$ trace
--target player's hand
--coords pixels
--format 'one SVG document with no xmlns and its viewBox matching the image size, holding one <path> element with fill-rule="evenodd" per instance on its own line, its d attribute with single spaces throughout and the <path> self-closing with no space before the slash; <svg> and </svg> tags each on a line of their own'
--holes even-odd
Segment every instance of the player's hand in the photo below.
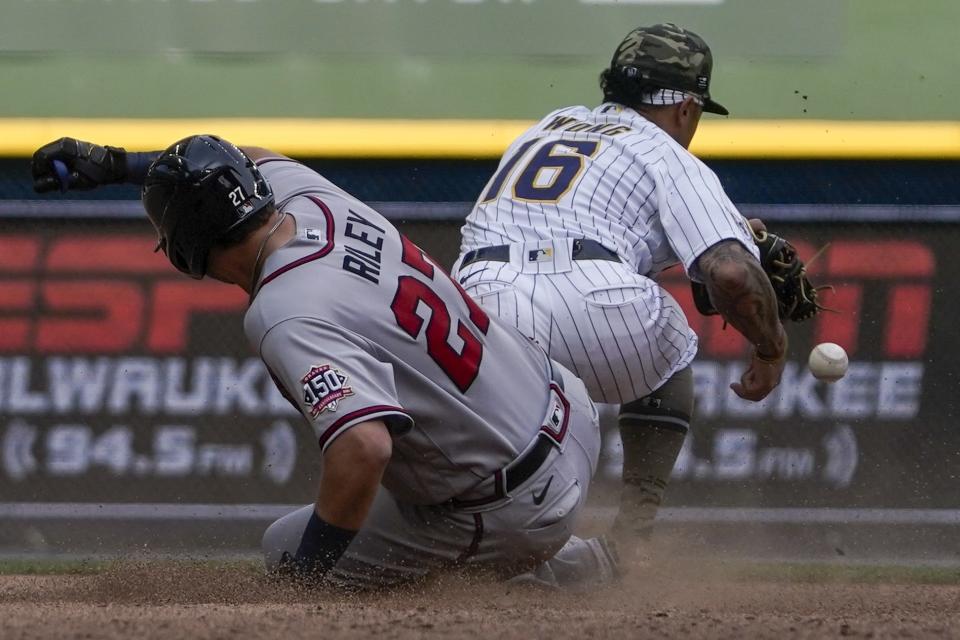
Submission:
<svg viewBox="0 0 960 640">
<path fill-rule="evenodd" d="M 59 189 L 63 192 L 69 190 L 89 190 L 104 185 L 122 182 L 126 172 L 126 152 L 123 148 L 107 147 L 80 140 L 65 137 L 44 145 L 34 153 L 32 163 L 33 187 L 36 192 L 43 193 Z"/>
<path fill-rule="evenodd" d="M 735 382 L 729 386 L 739 397 L 753 401 L 759 401 L 763 399 L 775 388 L 779 385 L 786 362 L 786 351 L 781 358 L 773 360 L 762 357 L 755 352 L 751 358 L 748 368 L 743 374 L 739 383 Z"/>
</svg>

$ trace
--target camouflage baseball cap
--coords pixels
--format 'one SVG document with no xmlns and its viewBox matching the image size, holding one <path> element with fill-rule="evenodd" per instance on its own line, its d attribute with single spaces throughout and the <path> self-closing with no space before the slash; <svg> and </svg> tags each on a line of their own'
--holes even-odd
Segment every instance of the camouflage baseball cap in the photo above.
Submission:
<svg viewBox="0 0 960 640">
<path fill-rule="evenodd" d="M 618 46 L 611 61 L 611 69 L 617 70 L 631 78 L 635 77 L 656 87 L 683 91 L 702 99 L 705 111 L 722 115 L 729 115 L 728 109 L 710 99 L 709 86 L 712 68 L 712 54 L 706 43 L 699 35 L 669 22 L 646 27 L 639 27 L 630 32 Z"/>
</svg>

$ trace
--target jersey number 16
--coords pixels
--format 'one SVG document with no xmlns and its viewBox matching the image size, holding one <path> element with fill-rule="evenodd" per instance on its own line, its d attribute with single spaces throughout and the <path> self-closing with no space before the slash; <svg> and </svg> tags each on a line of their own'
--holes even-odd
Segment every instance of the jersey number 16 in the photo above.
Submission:
<svg viewBox="0 0 960 640">
<path fill-rule="evenodd" d="M 551 140 L 539 147 L 521 171 L 513 184 L 512 195 L 513 199 L 536 202 L 555 202 L 565 195 L 584 168 L 584 159 L 594 157 L 601 142 L 594 140 Z M 491 182 L 481 201 L 485 203 L 492 201 L 499 197 L 508 178 L 512 173 L 514 168 L 532 146 L 542 140 L 534 139 L 523 144 L 503 165 Z"/>
</svg>

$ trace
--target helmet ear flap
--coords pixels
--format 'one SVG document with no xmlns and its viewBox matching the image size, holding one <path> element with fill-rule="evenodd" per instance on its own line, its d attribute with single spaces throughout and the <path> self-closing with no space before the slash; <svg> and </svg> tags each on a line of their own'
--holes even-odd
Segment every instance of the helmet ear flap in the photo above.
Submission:
<svg viewBox="0 0 960 640">
<path fill-rule="evenodd" d="M 178 248 L 174 248 L 173 250 L 167 253 L 168 258 L 173 266 L 183 273 L 199 279 L 203 275 L 195 275 L 192 270 L 189 260 Z"/>
<path fill-rule="evenodd" d="M 157 230 L 159 235 L 157 244 L 154 251 L 163 251 L 172 265 L 179 271 L 196 279 L 201 279 L 206 275 L 207 257 L 207 251 L 197 256 L 196 247 L 192 249 L 188 243 L 172 241 L 169 239 L 178 237 L 176 226 L 166 229 L 158 226 Z"/>
<path fill-rule="evenodd" d="M 199 254 L 195 251 L 191 254 L 186 253 L 183 246 L 174 243 L 171 250 L 167 254 L 168 258 L 173 266 L 179 271 L 196 279 L 201 279 L 206 275 L 207 261 L 207 252 Z"/>
</svg>

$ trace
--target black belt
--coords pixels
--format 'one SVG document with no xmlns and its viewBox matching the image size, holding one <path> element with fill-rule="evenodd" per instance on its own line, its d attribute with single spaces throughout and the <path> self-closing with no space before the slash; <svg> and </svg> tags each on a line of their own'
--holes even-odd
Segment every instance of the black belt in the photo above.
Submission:
<svg viewBox="0 0 960 640">
<path fill-rule="evenodd" d="M 560 447 L 568 431 L 570 405 L 559 386 L 554 382 L 551 386 L 551 400 L 555 398 L 561 403 L 560 412 L 553 410 L 537 434 L 536 442 L 524 454 L 502 469 L 495 472 L 493 478 L 493 490 L 490 495 L 476 499 L 463 500 L 455 498 L 450 501 L 451 506 L 458 508 L 480 507 L 500 501 L 532 477 L 541 467 L 554 447 Z"/>
<path fill-rule="evenodd" d="M 605 247 L 595 240 L 583 238 L 573 240 L 572 260 L 603 260 L 619 262 L 620 258 L 616 252 Z M 462 268 L 474 262 L 485 261 L 510 262 L 510 244 L 485 247 L 470 251 L 465 254 L 460 266 Z M 540 254 L 539 250 L 531 250 L 527 260 L 534 262 L 538 259 Z"/>
</svg>

